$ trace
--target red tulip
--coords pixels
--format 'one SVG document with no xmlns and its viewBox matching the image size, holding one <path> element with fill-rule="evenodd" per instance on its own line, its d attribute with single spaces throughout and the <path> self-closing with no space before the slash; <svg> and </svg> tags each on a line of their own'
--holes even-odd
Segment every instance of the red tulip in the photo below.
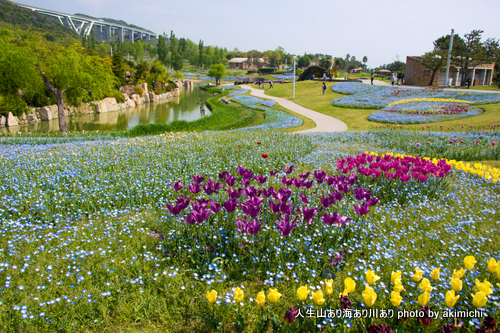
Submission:
<svg viewBox="0 0 500 333">
<path fill-rule="evenodd" d="M 266 154 L 262 154 L 262 156 L 264 159 L 268 158 L 268 155 Z"/>
</svg>

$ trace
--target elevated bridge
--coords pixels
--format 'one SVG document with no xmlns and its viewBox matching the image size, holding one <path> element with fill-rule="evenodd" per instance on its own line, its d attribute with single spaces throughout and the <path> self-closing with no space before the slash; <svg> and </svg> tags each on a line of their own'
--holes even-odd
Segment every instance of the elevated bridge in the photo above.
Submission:
<svg viewBox="0 0 500 333">
<path fill-rule="evenodd" d="M 88 36 L 93 32 L 98 40 L 110 42 L 113 36 L 117 36 L 119 40 L 124 41 L 126 36 L 132 43 L 138 38 L 145 40 L 149 40 L 152 38 L 157 38 L 157 35 L 149 31 L 130 27 L 113 23 L 100 19 L 93 19 L 88 17 L 63 13 L 55 11 L 13 2 L 15 4 L 21 7 L 26 8 L 38 13 L 58 19 L 60 23 L 71 29 L 72 29 L 80 35 L 82 34 Z"/>
</svg>

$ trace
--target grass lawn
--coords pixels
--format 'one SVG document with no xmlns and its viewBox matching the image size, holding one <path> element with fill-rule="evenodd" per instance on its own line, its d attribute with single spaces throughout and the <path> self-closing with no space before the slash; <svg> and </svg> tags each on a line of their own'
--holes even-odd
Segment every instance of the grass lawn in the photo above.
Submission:
<svg viewBox="0 0 500 333">
<path fill-rule="evenodd" d="M 302 106 L 336 118 L 346 123 L 349 131 L 377 130 L 376 126 L 386 125 L 382 123 L 370 122 L 367 117 L 372 113 L 377 111 L 374 109 L 361 109 L 336 107 L 328 104 L 334 99 L 344 96 L 327 89 L 325 95 L 322 95 L 322 82 L 315 81 L 296 82 L 295 100 L 292 99 L 293 84 L 275 84 L 274 89 L 270 90 L 266 90 L 266 94 L 273 96 L 289 99 Z M 477 105 L 485 110 L 483 114 L 463 119 L 423 124 L 401 125 L 402 129 L 421 130 L 424 125 L 427 131 L 441 131 L 441 126 L 443 126 L 443 131 L 455 132 L 470 131 L 472 126 L 472 131 L 480 131 L 483 127 L 489 131 L 492 124 L 500 124 L 500 104 L 489 104 L 487 105 Z M 397 126 L 392 124 L 391 127 Z"/>
</svg>

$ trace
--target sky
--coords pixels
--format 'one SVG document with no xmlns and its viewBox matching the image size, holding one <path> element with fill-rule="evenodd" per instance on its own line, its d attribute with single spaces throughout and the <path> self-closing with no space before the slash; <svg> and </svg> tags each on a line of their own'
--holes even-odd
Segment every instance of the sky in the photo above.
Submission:
<svg viewBox="0 0 500 333">
<path fill-rule="evenodd" d="M 149 0 L 16 0 L 20 3 L 71 14 L 81 13 L 96 17 L 106 17 L 123 20 L 159 34 L 173 30 L 177 38 L 188 38 L 197 43 L 200 39 L 207 45 L 224 47 L 230 50 L 237 48 L 241 51 L 258 50 L 273 50 L 280 46 L 288 53 L 299 55 L 306 53 L 322 53 L 344 58 L 347 53 L 359 60 L 366 56 L 368 69 L 399 60 L 405 62 L 406 56 L 419 55 L 432 50 L 434 40 L 450 33 L 452 28 L 461 36 L 475 29 L 483 30 L 483 41 L 489 38 L 500 38 L 499 0 L 332 0 L 328 1 L 286 0 Z"/>
</svg>

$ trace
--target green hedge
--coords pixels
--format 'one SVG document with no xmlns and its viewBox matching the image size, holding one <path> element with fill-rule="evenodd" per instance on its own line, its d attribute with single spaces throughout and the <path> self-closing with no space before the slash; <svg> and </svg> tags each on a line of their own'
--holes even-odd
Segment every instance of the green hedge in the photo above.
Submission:
<svg viewBox="0 0 500 333">
<path fill-rule="evenodd" d="M 263 74 L 270 74 L 275 72 L 275 68 L 260 68 L 258 71 L 258 73 Z"/>
</svg>

